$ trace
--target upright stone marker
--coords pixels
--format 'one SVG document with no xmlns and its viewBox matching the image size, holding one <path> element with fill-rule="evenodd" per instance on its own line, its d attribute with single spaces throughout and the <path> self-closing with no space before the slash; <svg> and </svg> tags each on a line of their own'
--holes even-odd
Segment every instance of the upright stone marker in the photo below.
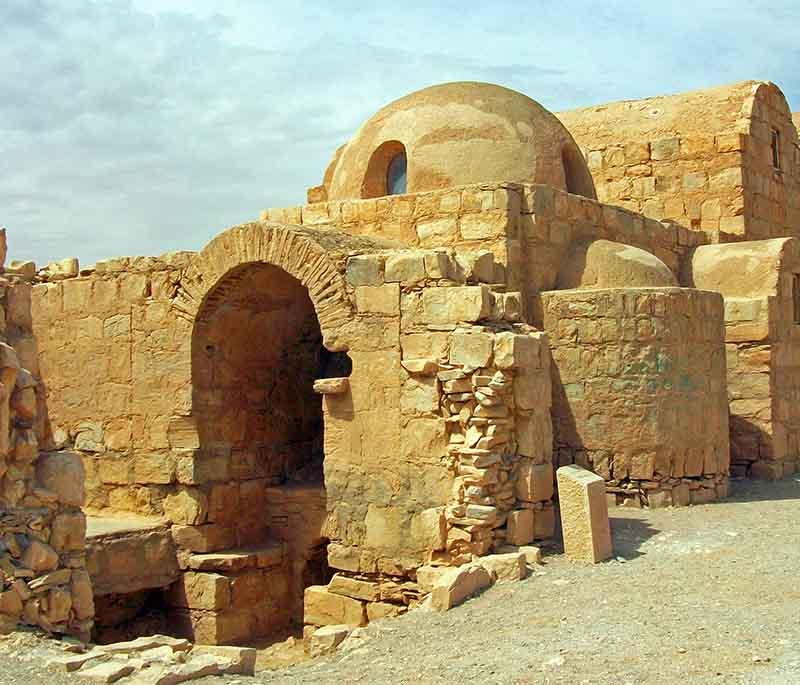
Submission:
<svg viewBox="0 0 800 685">
<path fill-rule="evenodd" d="M 613 553 L 604 480 L 599 476 L 576 465 L 560 467 L 557 471 L 558 490 L 565 552 L 569 558 L 593 563 L 597 563 L 611 557 Z"/>
</svg>

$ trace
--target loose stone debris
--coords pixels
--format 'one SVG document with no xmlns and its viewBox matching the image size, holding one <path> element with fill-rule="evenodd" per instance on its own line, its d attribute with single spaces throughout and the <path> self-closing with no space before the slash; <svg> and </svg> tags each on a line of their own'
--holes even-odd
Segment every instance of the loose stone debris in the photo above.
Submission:
<svg viewBox="0 0 800 685">
<path fill-rule="evenodd" d="M 173 685 L 211 675 L 232 674 L 250 676 L 255 675 L 256 653 L 255 648 L 212 646 L 193 646 L 186 640 L 160 635 L 155 635 L 127 642 L 98 646 L 81 646 L 69 645 L 64 656 L 52 659 L 48 665 L 53 669 L 75 674 L 90 681 L 105 683 L 121 682 L 125 685 Z"/>
</svg>

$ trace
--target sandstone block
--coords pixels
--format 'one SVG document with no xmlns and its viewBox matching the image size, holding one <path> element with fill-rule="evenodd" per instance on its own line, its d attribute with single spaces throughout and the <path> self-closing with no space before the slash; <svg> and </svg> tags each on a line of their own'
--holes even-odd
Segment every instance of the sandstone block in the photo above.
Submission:
<svg viewBox="0 0 800 685">
<path fill-rule="evenodd" d="M 330 378 L 318 379 L 314 381 L 313 388 L 315 393 L 325 395 L 333 395 L 346 393 L 349 389 L 349 378 L 345 377 L 339 377 L 335 378 Z"/>
<path fill-rule="evenodd" d="M 470 282 L 479 282 L 490 283 L 494 282 L 494 255 L 490 252 L 486 250 L 475 252 L 460 252 L 456 253 L 456 262 L 463 275 L 463 278 Z"/>
<path fill-rule="evenodd" d="M 81 654 L 70 654 L 66 656 L 58 657 L 49 661 L 47 665 L 53 669 L 69 673 L 79 670 L 86 664 L 92 660 L 105 657 L 105 653 L 97 649 L 93 649 Z"/>
<path fill-rule="evenodd" d="M 54 549 L 48 545 L 37 540 L 33 540 L 24 551 L 22 558 L 22 565 L 32 570 L 36 573 L 51 571 L 57 568 L 59 559 L 58 555 Z"/>
<path fill-rule="evenodd" d="M 452 269 L 450 259 L 446 252 L 439 251 L 425 253 L 424 259 L 426 274 L 428 278 L 435 279 L 441 279 L 448 278 Z"/>
<path fill-rule="evenodd" d="M 510 512 L 507 519 L 507 532 L 506 539 L 508 543 L 517 546 L 526 545 L 534 540 L 534 512 L 530 509 L 521 509 Z"/>
<path fill-rule="evenodd" d="M 412 252 L 410 253 L 401 253 L 388 256 L 386 260 L 385 269 L 385 282 L 399 282 L 403 285 L 414 285 L 424 280 L 426 276 L 424 257 L 423 253 Z"/>
<path fill-rule="evenodd" d="M 170 602 L 177 606 L 194 609 L 221 610 L 228 608 L 231 603 L 231 583 L 229 578 L 220 574 L 185 572 L 177 582 L 171 587 L 169 595 Z"/>
<path fill-rule="evenodd" d="M 82 551 L 85 545 L 86 523 L 86 516 L 81 512 L 65 512 L 58 515 L 53 519 L 50 542 L 55 551 L 59 553 L 78 551 Z"/>
<path fill-rule="evenodd" d="M 553 468 L 551 464 L 535 464 L 531 459 L 521 459 L 518 464 L 515 485 L 515 493 L 518 499 L 528 502 L 549 501 L 553 496 Z"/>
<path fill-rule="evenodd" d="M 530 369 L 538 369 L 542 367 L 541 354 L 541 336 L 523 335 L 510 332 L 500 332 L 495 335 L 494 345 L 495 365 L 501 369 L 521 368 Z"/>
<path fill-rule="evenodd" d="M 518 581 L 524 578 L 527 574 L 526 556 L 521 552 L 515 552 L 503 554 L 494 554 L 478 558 L 474 563 L 478 564 L 487 570 L 490 574 L 495 582 L 509 582 Z"/>
<path fill-rule="evenodd" d="M 95 611 L 92 586 L 90 577 L 88 572 L 76 569 L 72 572 L 71 579 L 72 608 L 78 620 L 84 620 L 91 619 L 94 615 Z"/>
<path fill-rule="evenodd" d="M 604 480 L 595 474 L 576 466 L 565 466 L 558 469 L 557 475 L 565 553 L 572 559 L 595 563 L 608 559 L 613 553 Z"/>
<path fill-rule="evenodd" d="M 526 564 L 530 566 L 541 564 L 542 556 L 540 547 L 527 545 L 519 547 L 519 550 L 525 557 Z"/>
<path fill-rule="evenodd" d="M 460 604 L 474 594 L 492 585 L 492 576 L 483 566 L 470 564 L 465 566 L 450 569 L 437 580 L 431 592 L 431 607 L 437 611 L 446 611 Z"/>
<path fill-rule="evenodd" d="M 375 314 L 389 316 L 399 316 L 400 310 L 400 293 L 398 284 L 394 283 L 378 286 L 363 286 L 357 287 L 355 291 L 357 308 L 360 313 Z"/>
<path fill-rule="evenodd" d="M 431 375 L 435 373 L 438 367 L 436 360 L 424 358 L 415 358 L 413 359 L 402 359 L 401 364 L 408 373 L 414 375 Z"/>
<path fill-rule="evenodd" d="M 60 588 L 54 588 L 49 591 L 47 599 L 47 609 L 45 616 L 48 622 L 54 625 L 68 621 L 69 613 L 72 607 L 72 600 L 70 592 Z"/>
<path fill-rule="evenodd" d="M 122 661 L 105 661 L 97 664 L 85 669 L 80 670 L 81 677 L 91 681 L 102 683 L 113 683 L 122 678 L 134 672 L 135 668 L 134 666 Z"/>
<path fill-rule="evenodd" d="M 230 662 L 230 665 L 220 669 L 222 673 L 234 675 L 239 675 L 254 676 L 257 656 L 257 649 L 247 647 L 225 646 L 196 645 L 192 648 L 191 655 L 209 655 L 213 657 L 220 657 Z"/>
<path fill-rule="evenodd" d="M 16 591 L 12 590 L 8 590 L 4 592 L 0 592 L 0 614 L 3 614 L 17 618 L 22 614 L 23 608 L 23 603 Z"/>
<path fill-rule="evenodd" d="M 191 416 L 172 416 L 169 420 L 167 428 L 167 440 L 171 449 L 198 449 L 200 445 L 195 418 Z"/>
<path fill-rule="evenodd" d="M 417 569 L 417 582 L 422 592 L 427 593 L 431 592 L 440 578 L 451 570 L 451 567 L 443 566 L 422 566 Z"/>
<path fill-rule="evenodd" d="M 446 542 L 447 528 L 447 524 L 444 507 L 437 507 L 424 510 L 417 515 L 412 521 L 412 538 L 420 544 L 427 550 L 434 551 L 444 549 Z"/>
<path fill-rule="evenodd" d="M 150 454 L 148 455 L 137 455 L 134 461 L 134 480 L 137 483 L 150 484 L 169 484 L 174 481 L 176 468 L 173 457 L 169 454 Z"/>
<path fill-rule="evenodd" d="M 321 627 L 312 634 L 309 641 L 309 653 L 312 658 L 327 654 L 335 650 L 342 641 L 350 634 L 351 626 L 342 624 L 338 625 L 329 625 Z"/>
<path fill-rule="evenodd" d="M 328 591 L 332 593 L 347 596 L 356 599 L 373 602 L 378 600 L 380 596 L 379 586 L 376 583 L 347 576 L 340 573 L 336 573 L 331 580 L 328 586 Z"/>
<path fill-rule="evenodd" d="M 174 523 L 181 525 L 198 525 L 204 523 L 208 514 L 208 497 L 203 491 L 196 488 L 181 488 L 178 492 L 168 495 L 164 500 L 164 515 Z"/>
<path fill-rule="evenodd" d="M 232 529 L 215 524 L 206 524 L 201 526 L 181 525 L 174 525 L 171 530 L 174 541 L 177 546 L 188 550 L 192 552 L 203 553 L 213 552 L 232 547 L 235 543 L 235 534 Z"/>
<path fill-rule="evenodd" d="M 346 273 L 346 279 L 350 285 L 355 287 L 364 286 L 376 286 L 383 283 L 383 257 L 378 255 L 360 255 L 351 257 L 347 260 Z"/>
<path fill-rule="evenodd" d="M 364 603 L 358 600 L 329 592 L 326 586 L 309 586 L 304 593 L 304 623 L 323 626 L 328 625 L 345 624 L 351 626 L 361 626 L 365 624 L 366 618 Z"/>
<path fill-rule="evenodd" d="M 491 291 L 485 286 L 466 286 L 447 288 L 426 288 L 422 294 L 423 323 L 438 324 L 444 324 L 464 322 L 475 322 L 490 316 L 492 311 L 493 299 Z"/>
<path fill-rule="evenodd" d="M 493 338 L 492 334 L 457 332 L 452 335 L 450 354 L 450 363 L 472 368 L 480 368 L 489 366 L 493 350 Z"/>
<path fill-rule="evenodd" d="M 32 421 L 36 418 L 37 412 L 37 403 L 36 392 L 34 388 L 17 389 L 12 395 L 11 400 L 11 407 L 21 419 L 28 421 Z"/>
<path fill-rule="evenodd" d="M 36 476 L 38 481 L 43 487 L 56 493 L 60 502 L 67 505 L 79 507 L 83 505 L 85 494 L 84 488 L 85 472 L 81 458 L 76 453 L 64 451 L 45 453 L 40 456 L 36 465 Z"/>
<path fill-rule="evenodd" d="M 367 606 L 367 613 L 368 621 L 371 622 L 385 618 L 397 616 L 403 613 L 406 608 L 395 604 L 384 602 L 370 602 Z"/>
</svg>

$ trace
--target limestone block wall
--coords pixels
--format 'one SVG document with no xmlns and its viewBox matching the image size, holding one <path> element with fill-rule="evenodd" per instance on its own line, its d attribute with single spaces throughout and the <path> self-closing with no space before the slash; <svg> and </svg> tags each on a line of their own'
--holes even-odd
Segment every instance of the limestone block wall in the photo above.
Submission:
<svg viewBox="0 0 800 685">
<path fill-rule="evenodd" d="M 692 279 L 698 286 L 717 290 L 724 295 L 732 471 L 735 475 L 774 479 L 795 472 L 800 465 L 800 413 L 797 402 L 800 397 L 800 358 L 797 351 L 800 333 L 794 302 L 799 295 L 796 274 L 800 274 L 800 250 L 795 239 L 789 238 L 702 247 L 695 252 L 692 264 Z"/>
<path fill-rule="evenodd" d="M 541 185 L 499 183 L 468 186 L 433 192 L 360 200 L 314 203 L 300 207 L 264 210 L 262 218 L 311 226 L 321 230 L 342 230 L 359 235 L 387 237 L 409 247 L 457 249 L 460 254 L 491 251 L 495 263 L 493 272 L 487 275 L 487 281 L 505 285 L 508 290 L 522 292 L 527 303 L 538 291 L 555 289 L 557 274 L 572 245 L 580 241 L 603 239 L 629 244 L 655 254 L 680 279 L 692 249 L 710 241 L 706 233 L 646 217 L 628 209 L 608 205 Z M 535 312 L 525 311 L 528 318 L 539 319 Z"/>
<path fill-rule="evenodd" d="M 660 220 L 665 218 L 708 233 L 717 243 L 739 236 L 756 239 L 796 234 L 800 219 L 798 193 L 800 181 L 796 132 L 786 100 L 777 85 L 761 82 L 747 82 L 679 95 L 608 104 L 558 114 L 583 150 L 601 202 L 618 205 Z M 779 134 L 780 170 L 775 169 L 772 155 L 773 130 Z"/>
<path fill-rule="evenodd" d="M 33 330 L 39 343 L 39 364 L 48 401 L 48 421 L 42 437 L 48 445 L 71 446 L 82 455 L 86 472 L 87 510 L 94 512 L 113 511 L 134 511 L 145 514 L 163 514 L 164 499 L 179 470 L 187 468 L 180 423 L 170 419 L 189 408 L 191 395 L 190 364 L 191 325 L 169 312 L 181 274 L 190 257 L 189 253 L 172 253 L 159 258 L 118 258 L 98 263 L 77 276 L 36 283 L 32 291 Z"/>
<path fill-rule="evenodd" d="M 620 503 L 652 506 L 681 505 L 709 501 L 726 494 L 729 465 L 725 356 L 721 296 L 715 293 L 675 288 L 626 289 L 553 291 L 541 294 L 545 328 L 551 341 L 553 380 L 553 424 L 557 464 L 578 463 L 606 478 L 608 489 Z"/>
<path fill-rule="evenodd" d="M 210 579 L 183 579 L 187 621 L 196 636 L 215 641 L 278 628 L 298 612 L 304 586 L 328 579 L 327 567 L 392 586 L 386 602 L 401 611 L 419 593 L 412 587 L 415 568 L 427 562 L 456 563 L 510 541 L 526 541 L 552 533 L 552 478 L 548 375 L 540 338 L 521 326 L 522 296 L 494 283 L 502 268 L 492 251 L 452 248 L 399 250 L 386 240 L 302 227 L 253 222 L 222 234 L 199 254 L 115 260 L 71 278 L 41 278 L 32 291 L 44 384 L 53 400 L 46 439 L 73 445 L 86 462 L 89 505 L 94 512 L 158 515 L 168 519 L 184 576 L 207 565 L 232 588 L 242 573 L 199 558 L 236 547 L 280 543 L 284 552 L 278 564 L 258 572 L 280 575 L 284 604 L 271 595 L 257 600 L 268 617 L 260 623 L 241 605 L 197 606 L 193 587 Z M 459 361 L 461 338 L 480 342 L 482 361 Z M 92 393 L 85 390 L 73 360 L 91 364 Z"/>
<path fill-rule="evenodd" d="M 43 452 L 37 435 L 47 410 L 37 362 L 36 343 L 31 327 L 29 270 L 20 271 L 6 270 L 0 277 L 0 633 L 7 632 L 20 623 L 42 627 L 49 632 L 88 637 L 93 624 L 94 610 L 91 581 L 85 567 L 84 553 L 86 522 L 81 509 L 84 497 L 82 464 L 77 456 L 67 452 Z M 5 232 L 0 230 L 0 272 L 5 259 Z"/>
</svg>

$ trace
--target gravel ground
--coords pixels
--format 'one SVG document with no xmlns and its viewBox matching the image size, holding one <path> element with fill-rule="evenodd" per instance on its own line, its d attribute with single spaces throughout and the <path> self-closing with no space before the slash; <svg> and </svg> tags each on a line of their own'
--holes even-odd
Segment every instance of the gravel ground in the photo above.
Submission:
<svg viewBox="0 0 800 685">
<path fill-rule="evenodd" d="M 275 683 L 511 683 L 515 684 L 586 683 L 800 683 L 800 477 L 777 483 L 735 483 L 732 497 L 723 503 L 680 509 L 645 511 L 615 509 L 611 511 L 616 560 L 590 567 L 573 565 L 560 555 L 545 557 L 546 564 L 522 583 L 496 586 L 446 614 L 416 612 L 370 626 L 369 636 L 330 658 L 311 661 L 289 668 L 262 672 L 255 677 L 206 678 L 195 682 L 204 685 Z M 24 683 L 75 684 L 76 678 L 53 674 L 42 667 L 47 641 L 25 634 L 0 641 L 0 685 Z"/>
</svg>

